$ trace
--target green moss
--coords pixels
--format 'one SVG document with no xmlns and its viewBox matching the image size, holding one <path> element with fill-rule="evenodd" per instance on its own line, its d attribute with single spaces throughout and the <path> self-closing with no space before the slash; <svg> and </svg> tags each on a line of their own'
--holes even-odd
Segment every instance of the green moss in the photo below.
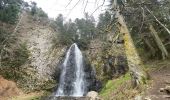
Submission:
<svg viewBox="0 0 170 100">
<path fill-rule="evenodd" d="M 102 98 L 106 98 L 105 99 L 109 97 L 109 94 L 116 90 L 120 85 L 124 83 L 128 80 L 130 80 L 130 74 L 128 73 L 126 74 L 124 75 L 126 76 L 121 76 L 120 78 L 113 80 L 109 80 L 105 85 L 105 86 L 99 94 Z"/>
</svg>

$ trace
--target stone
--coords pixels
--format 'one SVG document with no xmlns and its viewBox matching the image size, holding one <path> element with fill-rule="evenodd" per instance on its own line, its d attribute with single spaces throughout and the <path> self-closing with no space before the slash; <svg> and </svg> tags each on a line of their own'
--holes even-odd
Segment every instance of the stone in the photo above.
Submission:
<svg viewBox="0 0 170 100">
<path fill-rule="evenodd" d="M 96 100 L 94 99 L 98 98 L 98 93 L 94 91 L 89 91 L 91 92 L 88 92 L 86 96 L 91 98 L 93 100 L 93 99 Z"/>
<path fill-rule="evenodd" d="M 151 100 L 151 98 L 150 97 L 146 97 L 146 98 L 143 99 L 145 100 Z"/>
<path fill-rule="evenodd" d="M 169 94 L 170 92 L 170 86 L 166 86 L 165 89 Z"/>
<path fill-rule="evenodd" d="M 170 99 L 170 95 L 164 95 L 163 98 Z"/>
<path fill-rule="evenodd" d="M 140 95 L 136 95 L 138 96 L 135 96 L 134 100 L 142 100 L 142 96 Z"/>
<path fill-rule="evenodd" d="M 164 88 L 160 88 L 159 91 L 160 92 L 164 92 L 165 89 Z"/>
<path fill-rule="evenodd" d="M 166 80 L 165 82 L 166 84 L 170 84 L 170 81 Z"/>
</svg>

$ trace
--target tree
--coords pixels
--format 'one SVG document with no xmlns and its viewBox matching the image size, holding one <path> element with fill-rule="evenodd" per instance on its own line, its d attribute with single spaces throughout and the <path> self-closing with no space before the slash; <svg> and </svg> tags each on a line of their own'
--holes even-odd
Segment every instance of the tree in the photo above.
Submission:
<svg viewBox="0 0 170 100">
<path fill-rule="evenodd" d="M 35 2 L 31 2 L 32 5 L 31 10 L 31 14 L 34 15 L 37 13 L 37 3 Z"/>
<path fill-rule="evenodd" d="M 22 3 L 22 0 L 1 0 L 0 3 L 0 19 L 1 21 L 13 24 L 17 21 L 19 12 L 20 12 L 20 7 Z"/>
<path fill-rule="evenodd" d="M 142 52 L 148 56 L 144 57 L 147 59 L 167 59 L 168 57 L 168 46 L 169 40 L 167 41 L 167 37 L 169 37 L 169 33 L 170 33 L 168 22 L 170 22 L 170 20 L 168 20 L 169 13 L 167 12 L 168 8 L 170 10 L 168 6 L 170 4 L 169 1 L 165 0 L 158 1 L 154 0 L 140 0 L 132 1 L 130 0 L 127 4 L 128 7 L 121 13 L 124 15 L 125 15 L 125 20 L 127 21 L 129 29 L 131 29 L 131 31 L 132 37 L 135 42 L 135 43 L 139 43 L 136 45 L 141 48 L 144 52 Z M 163 42 L 165 42 L 166 40 L 166 43 Z"/>
<path fill-rule="evenodd" d="M 142 62 L 139 56 L 133 41 L 130 33 L 123 17 L 120 12 L 120 4 L 117 3 L 117 0 L 113 0 L 115 1 L 111 2 L 113 6 L 114 11 L 116 14 L 115 18 L 116 16 L 118 23 L 119 24 L 117 24 L 119 28 L 120 34 L 123 34 L 125 49 L 126 54 L 128 63 L 129 69 L 131 73 L 132 79 L 135 87 L 136 86 L 140 86 L 141 84 L 145 84 L 147 77 L 147 75 L 145 71 L 144 72 L 144 67 Z"/>
<path fill-rule="evenodd" d="M 55 26 L 56 24 L 57 31 L 58 29 L 59 33 L 57 36 L 58 38 L 58 42 L 61 44 L 65 45 L 69 45 L 74 42 L 78 43 L 78 45 L 82 47 L 84 49 L 86 49 L 87 48 L 89 43 L 91 39 L 93 39 L 96 33 L 95 21 L 93 16 L 89 16 L 86 12 L 85 17 L 85 18 L 78 19 L 78 18 L 73 21 L 71 19 L 68 21 L 64 22 L 64 19 L 62 14 L 59 14 L 57 18 L 56 18 L 55 25 L 52 25 Z"/>
<path fill-rule="evenodd" d="M 110 30 L 109 27 L 111 23 L 112 19 L 111 17 L 111 13 L 108 11 L 106 11 L 106 12 L 99 15 L 99 22 L 97 24 L 97 29 L 98 35 L 102 35 L 101 37 L 104 38 L 103 35 L 103 34 L 105 34 L 109 31 L 112 31 L 112 27 L 113 28 L 112 26 Z M 107 35 L 105 35 L 105 36 L 106 36 Z"/>
</svg>

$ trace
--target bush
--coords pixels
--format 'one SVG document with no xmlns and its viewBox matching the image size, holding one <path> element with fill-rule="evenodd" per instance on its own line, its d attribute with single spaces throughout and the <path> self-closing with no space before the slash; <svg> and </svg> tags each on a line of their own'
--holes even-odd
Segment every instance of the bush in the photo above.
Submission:
<svg viewBox="0 0 170 100">
<path fill-rule="evenodd" d="M 48 18 L 48 15 L 40 8 L 38 8 L 38 16 L 41 17 Z"/>
</svg>

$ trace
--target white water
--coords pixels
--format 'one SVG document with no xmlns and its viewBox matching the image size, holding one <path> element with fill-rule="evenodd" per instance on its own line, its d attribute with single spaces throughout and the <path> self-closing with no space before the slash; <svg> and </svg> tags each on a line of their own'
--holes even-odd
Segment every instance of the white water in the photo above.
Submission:
<svg viewBox="0 0 170 100">
<path fill-rule="evenodd" d="M 67 52 L 65 60 L 64 60 L 62 72 L 60 78 L 59 86 L 57 91 L 56 96 L 69 96 L 79 97 L 83 96 L 83 95 L 85 91 L 84 77 L 83 64 L 83 57 L 81 52 L 77 45 L 77 44 L 74 43 L 74 45 L 73 43 Z M 70 80 L 72 81 L 72 84 L 69 85 L 73 86 L 73 90 L 69 90 L 67 91 L 72 91 L 72 93 L 68 95 L 68 94 L 66 95 L 64 92 L 64 84 L 66 84 L 64 78 L 68 70 L 67 69 L 67 65 L 69 58 L 71 54 L 70 51 L 71 53 L 71 48 L 75 47 L 74 48 L 74 54 L 75 54 L 73 58 L 71 59 L 75 59 L 74 66 L 70 66 L 73 67 L 75 67 L 75 72 L 73 74 L 77 75 L 76 76 L 74 80 Z"/>
<path fill-rule="evenodd" d="M 74 92 L 73 96 L 83 96 L 84 90 L 84 80 L 83 82 L 84 78 L 83 63 L 83 57 L 81 52 L 76 44 L 74 44 L 75 46 L 75 54 L 76 68 L 76 81 L 74 83 L 74 90 L 73 94 Z"/>
</svg>

